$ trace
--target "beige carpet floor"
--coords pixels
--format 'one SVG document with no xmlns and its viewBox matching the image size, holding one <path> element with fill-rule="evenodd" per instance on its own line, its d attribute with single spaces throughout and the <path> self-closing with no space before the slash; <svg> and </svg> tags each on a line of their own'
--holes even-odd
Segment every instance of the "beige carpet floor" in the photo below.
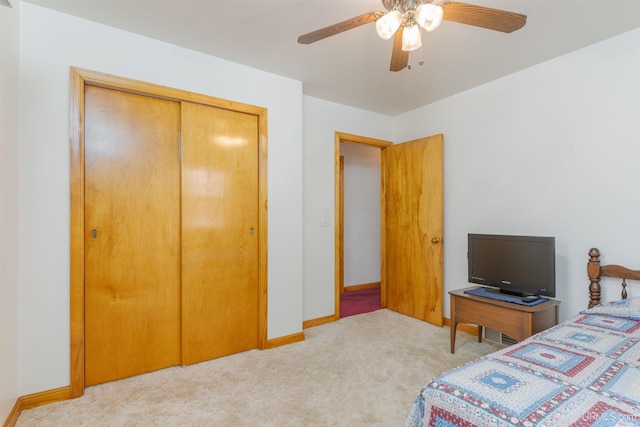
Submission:
<svg viewBox="0 0 640 427">
<path fill-rule="evenodd" d="M 20 415 L 16 426 L 350 426 L 403 426 L 413 401 L 422 386 L 435 375 L 497 349 L 491 343 L 478 343 L 477 338 L 463 332 L 458 332 L 455 356 L 449 353 L 449 327 L 440 328 L 388 310 L 383 310 L 355 316 L 305 330 L 306 339 L 302 342 L 264 351 L 254 350 L 186 367 L 174 367 L 143 375 L 87 388 L 83 397 L 27 410 Z"/>
</svg>

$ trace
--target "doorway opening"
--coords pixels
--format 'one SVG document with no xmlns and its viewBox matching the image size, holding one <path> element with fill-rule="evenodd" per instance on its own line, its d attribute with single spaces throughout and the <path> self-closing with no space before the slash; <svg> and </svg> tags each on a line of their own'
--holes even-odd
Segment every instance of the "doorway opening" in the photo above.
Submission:
<svg viewBox="0 0 640 427">
<path fill-rule="evenodd" d="M 344 252 L 345 248 L 344 235 L 344 160 L 341 156 L 341 143 L 348 143 L 357 144 L 363 147 L 372 147 L 381 150 L 391 145 L 391 142 L 372 138 L 337 132 L 336 131 L 334 140 L 335 182 L 335 267 L 335 315 L 336 319 L 341 318 L 341 297 L 345 292 L 344 274 L 345 270 L 344 263 Z M 364 289 L 378 287 L 379 293 L 378 306 L 381 308 L 386 306 L 385 295 L 385 289 L 383 281 L 379 283 L 367 284 L 372 286 L 363 286 Z M 360 306 L 355 310 L 368 310 L 376 306 L 373 302 Z M 376 296 L 369 296 L 368 301 L 375 301 Z M 381 210 L 381 222 L 384 221 Z M 382 258 L 382 247 L 381 249 L 381 260 Z M 382 203 L 379 208 L 382 210 Z M 348 312 L 353 312 L 350 308 Z"/>
<path fill-rule="evenodd" d="M 340 163 L 340 142 L 360 143 L 381 149 L 380 202 L 380 216 L 381 236 L 380 255 L 381 259 L 380 274 L 381 305 L 392 310 L 439 326 L 443 325 L 443 252 L 442 239 L 444 224 L 443 194 L 444 190 L 443 135 L 439 134 L 397 144 L 358 136 L 336 133 L 334 147 L 335 175 L 335 317 L 339 319 L 340 307 L 340 295 L 343 287 L 342 278 L 344 274 L 344 256 L 343 225 L 341 214 L 344 202 L 341 198 Z"/>
</svg>

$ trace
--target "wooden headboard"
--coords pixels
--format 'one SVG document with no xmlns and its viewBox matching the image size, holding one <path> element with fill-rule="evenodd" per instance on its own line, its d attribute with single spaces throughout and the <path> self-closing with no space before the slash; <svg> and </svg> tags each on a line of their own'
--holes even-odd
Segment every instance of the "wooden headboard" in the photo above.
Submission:
<svg viewBox="0 0 640 427">
<path fill-rule="evenodd" d="M 617 265 L 610 265 L 600 266 L 600 251 L 596 248 L 591 248 L 589 252 L 589 260 L 587 268 L 587 272 L 590 280 L 589 289 L 590 300 L 589 301 L 589 309 L 601 303 L 601 296 L 600 277 L 610 277 L 622 279 L 622 288 L 621 295 L 622 299 L 627 299 L 626 280 L 640 280 L 640 270 L 632 270 L 628 268 Z"/>
</svg>

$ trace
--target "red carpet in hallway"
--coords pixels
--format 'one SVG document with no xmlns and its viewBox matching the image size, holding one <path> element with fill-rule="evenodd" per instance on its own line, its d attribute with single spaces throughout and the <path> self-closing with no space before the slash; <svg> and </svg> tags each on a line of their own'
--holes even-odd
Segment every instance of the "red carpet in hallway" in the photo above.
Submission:
<svg viewBox="0 0 640 427">
<path fill-rule="evenodd" d="M 381 309 L 380 300 L 380 287 L 377 287 L 348 291 L 341 294 L 340 301 L 340 318 L 346 317 L 369 312 Z"/>
</svg>

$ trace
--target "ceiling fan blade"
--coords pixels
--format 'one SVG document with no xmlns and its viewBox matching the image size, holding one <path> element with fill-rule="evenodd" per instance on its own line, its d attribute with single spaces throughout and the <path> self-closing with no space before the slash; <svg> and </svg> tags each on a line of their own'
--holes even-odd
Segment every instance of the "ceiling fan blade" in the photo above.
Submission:
<svg viewBox="0 0 640 427">
<path fill-rule="evenodd" d="M 323 39 L 340 33 L 375 21 L 379 18 L 384 15 L 384 12 L 378 11 L 372 11 L 327 27 L 299 36 L 297 41 L 301 44 L 310 44 Z"/>
<path fill-rule="evenodd" d="M 527 16 L 522 14 L 495 9 L 452 1 L 445 1 L 442 5 L 444 12 L 443 19 L 450 21 L 484 28 L 509 33 L 517 30 L 523 27 L 526 22 Z"/>
<path fill-rule="evenodd" d="M 406 67 L 407 67 L 409 59 L 409 52 L 402 50 L 402 41 L 403 29 L 402 25 L 395 33 L 393 48 L 390 67 L 390 71 L 400 71 Z"/>
</svg>

